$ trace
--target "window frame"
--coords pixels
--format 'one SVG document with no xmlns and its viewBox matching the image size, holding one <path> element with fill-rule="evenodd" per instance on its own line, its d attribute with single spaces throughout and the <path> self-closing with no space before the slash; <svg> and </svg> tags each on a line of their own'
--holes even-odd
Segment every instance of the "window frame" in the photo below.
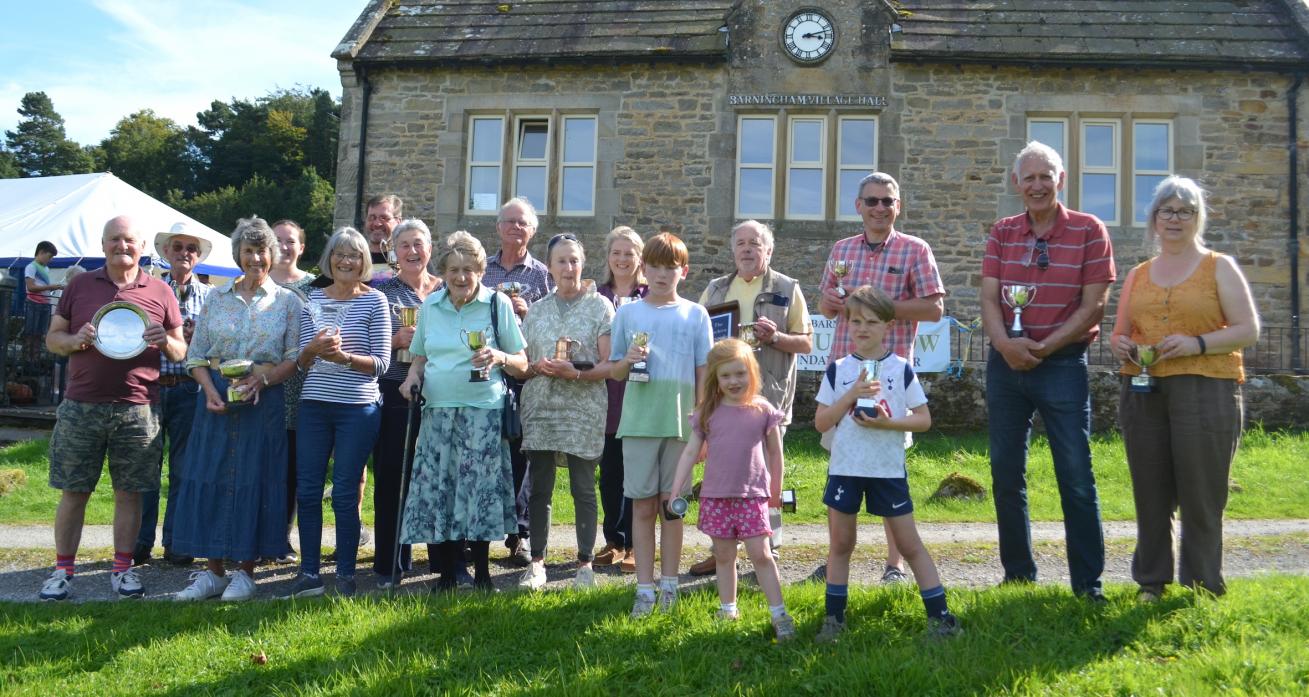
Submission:
<svg viewBox="0 0 1309 697">
<path fill-rule="evenodd" d="M 777 205 L 779 132 L 777 126 L 781 114 L 737 114 L 735 179 L 734 188 L 733 210 L 737 219 L 749 219 L 762 217 L 766 219 L 776 219 Z M 768 163 L 744 163 L 741 158 L 744 129 L 743 125 L 746 120 L 770 121 L 772 126 L 772 139 L 771 158 Z M 767 213 L 743 211 L 741 207 L 741 192 L 743 178 L 741 174 L 744 169 L 760 170 L 765 169 L 769 171 L 769 187 L 770 209 Z"/>
<path fill-rule="evenodd" d="M 1058 200 L 1066 206 L 1070 205 L 1068 200 L 1070 195 L 1070 189 L 1067 170 L 1073 161 L 1072 154 L 1069 149 L 1069 136 L 1071 125 L 1071 119 L 1067 116 L 1028 116 L 1026 124 L 1026 142 L 1037 140 L 1032 133 L 1032 123 L 1058 123 L 1061 128 L 1061 144 L 1057 150 L 1063 160 L 1065 169 L 1065 186 L 1058 193 Z M 1012 163 L 1008 166 L 1012 173 Z M 1044 144 L 1055 147 L 1048 143 Z"/>
<path fill-rule="evenodd" d="M 1122 118 L 1096 117 L 1079 118 L 1078 125 L 1079 160 L 1078 165 L 1078 181 L 1077 185 L 1079 210 L 1087 212 L 1085 191 L 1086 175 L 1114 175 L 1114 214 L 1112 219 L 1101 219 L 1106 226 L 1121 226 L 1124 180 L 1122 175 L 1123 145 Z M 1110 126 L 1113 140 L 1111 150 L 1113 161 L 1111 165 L 1087 165 L 1087 157 L 1086 136 L 1088 127 Z"/>
<path fill-rule="evenodd" d="M 1131 168 L 1132 172 L 1129 186 L 1131 203 L 1130 226 L 1138 228 L 1145 228 L 1149 222 L 1147 213 L 1146 218 L 1138 222 L 1135 217 L 1139 203 L 1149 204 L 1148 198 L 1145 202 L 1139 202 L 1136 198 L 1136 180 L 1138 175 L 1166 177 L 1174 173 L 1175 165 L 1175 125 L 1172 119 L 1160 118 L 1133 118 L 1130 122 L 1132 130 Z M 1136 165 L 1136 129 L 1137 125 L 1162 125 L 1167 127 L 1166 166 L 1165 170 L 1138 169 Z"/>
<path fill-rule="evenodd" d="M 597 114 L 562 114 L 559 119 L 561 136 L 559 140 L 558 157 L 558 175 L 555 196 L 559 217 L 591 217 L 595 215 L 597 193 L 596 189 L 599 140 L 599 119 Z M 590 168 L 590 208 L 584 211 L 578 210 L 564 210 L 565 174 L 569 168 Z M 592 129 L 591 160 L 572 162 L 565 160 L 567 147 L 567 129 L 569 121 L 591 121 Z M 547 179 L 547 189 L 549 185 L 549 179 Z"/>
<path fill-rule="evenodd" d="M 505 114 L 470 114 L 463 181 L 464 187 L 464 215 L 475 216 L 498 215 L 499 205 L 504 201 L 505 171 Z M 472 208 L 473 197 L 471 172 L 478 167 L 495 167 L 498 173 L 497 179 L 496 204 L 489 210 Z M 473 160 L 474 138 L 477 121 L 499 121 L 500 158 L 496 161 Z"/>
<path fill-rule="evenodd" d="M 842 202 L 841 197 L 841 175 L 848 171 L 860 171 L 867 167 L 871 167 L 868 173 L 878 171 L 878 164 L 880 156 L 880 149 L 878 141 L 880 134 L 880 120 L 878 114 L 864 114 L 860 115 L 839 115 L 837 119 L 836 142 L 836 154 L 833 165 L 834 175 L 832 179 L 834 196 L 833 201 L 833 221 L 858 221 L 862 219 L 856 207 L 854 215 L 841 215 Z M 872 163 L 868 165 L 845 165 L 841 160 L 844 149 L 844 139 L 845 133 L 844 124 L 849 121 L 869 121 L 873 124 L 872 155 Z M 856 191 L 856 197 L 861 192 Z"/>
<path fill-rule="evenodd" d="M 549 204 L 551 198 L 550 188 L 555 137 L 555 131 L 552 115 L 528 112 L 514 115 L 514 136 L 510 144 L 512 148 L 512 158 L 509 171 L 510 175 L 509 185 L 512 197 L 522 196 L 518 190 L 518 171 L 520 167 L 543 167 L 543 191 L 540 202 L 533 197 L 526 197 L 540 215 L 549 215 L 551 211 Z M 528 124 L 545 122 L 546 130 L 546 140 L 542 158 L 519 158 L 523 142 L 524 127 Z"/>
<path fill-rule="evenodd" d="M 784 192 L 783 201 L 784 220 L 826 220 L 829 176 L 828 165 L 828 151 L 830 147 L 828 132 L 828 116 L 815 114 L 794 114 L 787 117 L 787 132 L 784 144 L 786 156 L 785 177 L 782 186 Z M 793 172 L 799 170 L 816 170 L 819 174 L 819 212 L 815 215 L 791 214 Z M 795 125 L 802 122 L 817 123 L 819 127 L 818 157 L 817 161 L 798 161 L 794 159 L 795 143 Z"/>
</svg>

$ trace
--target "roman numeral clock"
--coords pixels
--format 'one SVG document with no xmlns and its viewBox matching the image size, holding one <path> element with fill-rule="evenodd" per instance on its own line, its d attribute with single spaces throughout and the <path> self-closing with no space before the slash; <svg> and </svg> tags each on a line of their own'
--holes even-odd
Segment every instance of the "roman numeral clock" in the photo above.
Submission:
<svg viewBox="0 0 1309 697">
<path fill-rule="evenodd" d="M 832 53 L 836 40 L 836 32 L 832 19 L 825 11 L 815 8 L 806 8 L 795 11 L 783 24 L 780 38 L 783 49 L 792 60 L 803 65 L 812 65 L 822 62 Z"/>
</svg>

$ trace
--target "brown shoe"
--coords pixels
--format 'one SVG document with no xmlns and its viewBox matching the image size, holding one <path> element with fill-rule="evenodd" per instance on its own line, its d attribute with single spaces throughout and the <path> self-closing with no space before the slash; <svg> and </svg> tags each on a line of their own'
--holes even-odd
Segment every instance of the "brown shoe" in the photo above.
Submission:
<svg viewBox="0 0 1309 697">
<path fill-rule="evenodd" d="M 594 556 L 593 563 L 601 566 L 617 564 L 624 555 L 622 549 L 611 544 L 607 544 Z"/>
<path fill-rule="evenodd" d="M 627 574 L 636 574 L 636 561 L 632 548 L 623 549 L 623 557 L 618 563 L 621 572 Z"/>
<path fill-rule="evenodd" d="M 691 566 L 688 572 L 694 576 L 699 576 L 712 575 L 716 574 L 716 560 L 712 553 L 709 557 Z"/>
</svg>

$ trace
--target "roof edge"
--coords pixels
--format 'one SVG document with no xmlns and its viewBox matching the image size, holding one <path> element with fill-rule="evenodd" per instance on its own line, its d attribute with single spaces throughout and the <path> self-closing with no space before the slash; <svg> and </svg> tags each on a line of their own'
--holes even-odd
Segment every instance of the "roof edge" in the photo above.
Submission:
<svg viewBox="0 0 1309 697">
<path fill-rule="evenodd" d="M 1181 58 L 1170 60 L 1144 60 L 1139 56 L 1119 58 L 1096 56 L 1072 56 L 1024 58 L 1001 54 L 965 55 L 937 52 L 914 52 L 898 51 L 893 48 L 889 60 L 894 63 L 996 65 L 1006 65 L 1039 68 L 1132 68 L 1174 70 L 1221 71 L 1238 71 L 1242 70 L 1264 72 L 1295 73 L 1304 72 L 1306 66 L 1300 61 L 1199 61 L 1189 58 Z"/>
<path fill-rule="evenodd" d="M 369 0 L 368 4 L 342 39 L 331 53 L 331 57 L 340 60 L 349 61 L 354 59 L 369 39 L 386 14 L 395 4 L 397 0 Z"/>
</svg>

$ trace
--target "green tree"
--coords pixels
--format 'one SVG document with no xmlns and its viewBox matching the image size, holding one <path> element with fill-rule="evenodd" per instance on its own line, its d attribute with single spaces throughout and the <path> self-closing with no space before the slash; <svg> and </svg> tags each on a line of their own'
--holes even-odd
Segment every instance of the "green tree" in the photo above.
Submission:
<svg viewBox="0 0 1309 697">
<path fill-rule="evenodd" d="M 152 110 L 146 109 L 132 114 L 120 120 L 107 138 L 101 142 L 99 149 L 103 157 L 103 168 L 111 171 L 128 183 L 157 198 L 161 198 L 174 188 L 186 193 L 194 193 L 195 187 L 190 168 L 186 131 L 170 119 L 156 115 Z"/>
<path fill-rule="evenodd" d="M 14 131 L 6 131 L 6 140 L 22 176 L 31 177 L 87 173 L 92 171 L 93 159 L 77 143 L 67 138 L 62 116 L 57 113 L 50 98 L 43 92 L 29 92 L 22 98 L 18 112 L 22 118 Z"/>
<path fill-rule="evenodd" d="M 6 149 L 2 143 L 0 143 L 0 179 L 20 178 L 21 172 L 14 155 Z"/>
<path fill-rule="evenodd" d="M 318 175 L 312 168 L 304 168 L 296 179 L 288 184 L 280 185 L 257 175 L 240 187 L 226 186 L 186 199 L 179 190 L 170 191 L 164 199 L 167 203 L 199 221 L 225 234 L 230 233 L 239 218 L 257 214 L 271 223 L 284 218 L 295 219 L 306 230 L 307 250 L 304 257 L 306 266 L 316 262 L 331 230 L 334 201 L 334 190 L 332 184 Z"/>
</svg>

